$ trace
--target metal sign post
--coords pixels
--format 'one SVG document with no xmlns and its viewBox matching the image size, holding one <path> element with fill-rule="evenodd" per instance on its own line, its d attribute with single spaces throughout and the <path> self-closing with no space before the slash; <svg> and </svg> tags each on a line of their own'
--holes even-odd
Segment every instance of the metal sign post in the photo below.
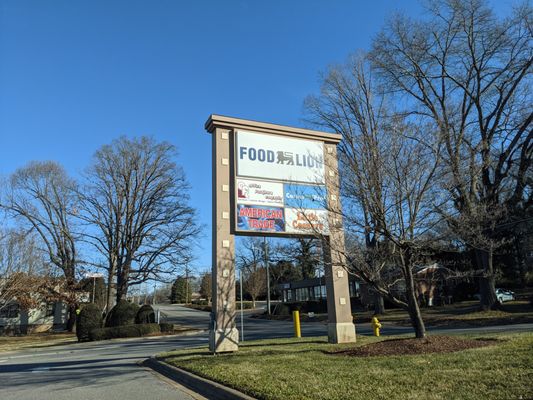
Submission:
<svg viewBox="0 0 533 400">
<path fill-rule="evenodd" d="M 271 316 L 271 303 L 270 282 L 270 272 L 269 265 L 268 248 L 268 244 L 266 240 L 266 237 L 264 237 L 263 245 L 264 247 L 263 252 L 264 250 L 264 262 L 266 271 L 267 293 L 267 314 Z"/>
</svg>

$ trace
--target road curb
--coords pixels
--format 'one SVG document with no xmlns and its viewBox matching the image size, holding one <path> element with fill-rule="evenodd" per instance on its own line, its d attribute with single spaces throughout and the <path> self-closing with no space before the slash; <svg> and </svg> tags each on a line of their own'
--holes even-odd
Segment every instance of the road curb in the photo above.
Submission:
<svg viewBox="0 0 533 400">
<path fill-rule="evenodd" d="M 156 357 L 151 357 L 143 361 L 141 365 L 150 368 L 203 396 L 209 399 L 222 400 L 232 400 L 236 399 L 243 400 L 256 400 L 256 399 L 236 390 L 202 377 L 160 361 Z"/>
<path fill-rule="evenodd" d="M 127 342 L 139 340 L 161 340 L 165 338 L 172 338 L 186 336 L 192 336 L 208 332 L 208 330 L 193 329 L 174 334 L 164 335 L 156 335 L 152 336 L 148 335 L 128 338 L 116 338 L 99 340 L 87 342 L 83 342 L 86 343 L 102 344 L 104 343 Z"/>
</svg>

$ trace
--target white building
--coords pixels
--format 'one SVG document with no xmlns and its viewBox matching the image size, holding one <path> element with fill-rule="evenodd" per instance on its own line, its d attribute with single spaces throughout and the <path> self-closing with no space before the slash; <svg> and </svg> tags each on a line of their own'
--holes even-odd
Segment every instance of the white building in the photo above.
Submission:
<svg viewBox="0 0 533 400">
<path fill-rule="evenodd" d="M 23 334 L 35 332 L 44 332 L 50 330 L 65 330 L 68 317 L 68 310 L 66 304 L 62 302 L 44 303 L 39 307 L 28 310 L 22 310 L 17 302 L 14 301 L 0 308 L 0 334 Z"/>
</svg>

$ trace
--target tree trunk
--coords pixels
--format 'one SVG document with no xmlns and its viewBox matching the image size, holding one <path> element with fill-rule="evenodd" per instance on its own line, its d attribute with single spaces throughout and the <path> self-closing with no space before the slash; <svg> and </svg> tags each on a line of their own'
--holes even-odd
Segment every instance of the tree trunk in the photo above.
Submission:
<svg viewBox="0 0 533 400">
<path fill-rule="evenodd" d="M 385 312 L 384 299 L 382 295 L 377 292 L 375 292 L 374 297 L 374 314 L 379 315 L 383 315 Z"/>
<path fill-rule="evenodd" d="M 112 307 L 112 301 L 113 295 L 112 297 L 113 281 L 115 276 L 116 266 L 113 259 L 109 261 L 108 270 L 107 268 L 108 276 L 106 302 L 106 306 L 105 310 L 108 314 Z"/>
<path fill-rule="evenodd" d="M 129 276 L 131 268 L 131 259 L 128 255 L 123 262 L 117 266 L 117 283 L 116 292 L 117 304 L 121 300 L 126 299 L 129 286 Z"/>
<path fill-rule="evenodd" d="M 116 299 L 117 303 L 126 298 L 128 289 L 128 284 L 127 279 L 124 278 L 123 274 L 117 274 L 116 296 Z"/>
<path fill-rule="evenodd" d="M 69 304 L 68 307 L 68 311 L 67 328 L 68 332 L 73 332 L 76 325 L 77 314 L 76 313 L 77 305 L 75 304 Z"/>
<path fill-rule="evenodd" d="M 111 305 L 112 299 L 111 301 L 112 295 L 112 282 L 109 281 L 106 290 L 106 301 L 105 310 L 106 314 L 109 312 L 112 307 Z"/>
<path fill-rule="evenodd" d="M 501 307 L 496 295 L 495 286 L 495 279 L 493 267 L 493 254 L 490 248 L 489 251 L 483 250 L 476 250 L 476 258 L 479 265 L 483 270 L 483 275 L 480 279 L 479 283 L 480 293 L 480 305 L 483 310 L 493 310 Z"/>
<path fill-rule="evenodd" d="M 415 337 L 421 339 L 426 337 L 426 332 L 425 325 L 423 321 L 418 303 L 416 297 L 416 293 L 413 275 L 410 266 L 404 266 L 404 271 L 406 287 L 406 295 L 408 302 L 408 313 L 410 317 L 411 323 L 415 331 Z"/>
<path fill-rule="evenodd" d="M 108 275 L 108 281 L 106 291 L 106 304 L 105 308 L 106 314 L 111 310 L 112 306 L 112 298 L 113 278 L 113 274 L 110 272 Z"/>
<path fill-rule="evenodd" d="M 426 337 L 426 332 L 425 325 L 422 318 L 419 307 L 415 298 L 409 300 L 409 307 L 408 312 L 410 317 L 411 323 L 415 331 L 415 337 L 421 339 Z"/>
</svg>

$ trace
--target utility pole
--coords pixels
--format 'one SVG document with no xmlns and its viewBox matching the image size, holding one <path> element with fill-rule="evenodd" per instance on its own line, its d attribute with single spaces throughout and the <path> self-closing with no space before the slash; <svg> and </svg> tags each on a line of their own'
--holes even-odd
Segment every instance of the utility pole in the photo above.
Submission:
<svg viewBox="0 0 533 400">
<path fill-rule="evenodd" d="M 267 282 L 267 314 L 269 315 L 271 314 L 271 310 L 270 289 L 270 275 L 269 271 L 268 252 L 268 244 L 266 240 L 266 237 L 263 238 L 264 254 L 264 263 L 266 268 Z"/>
<path fill-rule="evenodd" d="M 185 302 L 185 304 L 188 304 L 189 302 L 188 296 L 189 284 L 189 272 L 188 265 L 185 266 L 186 284 Z"/>
<path fill-rule="evenodd" d="M 244 332 L 243 307 L 243 286 L 242 273 L 243 265 L 239 270 L 239 276 L 240 296 L 240 306 L 241 326 L 241 342 L 244 342 Z"/>
</svg>

